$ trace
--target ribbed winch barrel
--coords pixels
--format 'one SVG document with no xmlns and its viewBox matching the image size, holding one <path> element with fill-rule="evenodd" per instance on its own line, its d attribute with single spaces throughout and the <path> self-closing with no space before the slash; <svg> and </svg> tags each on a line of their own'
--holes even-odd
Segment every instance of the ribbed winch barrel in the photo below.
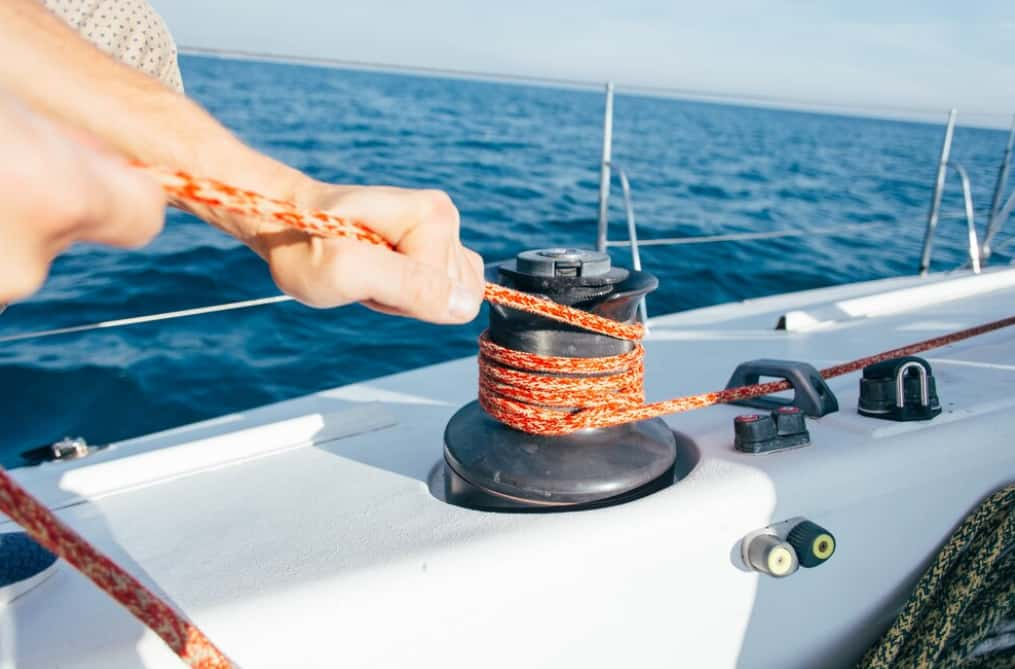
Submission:
<svg viewBox="0 0 1015 669">
<path fill-rule="evenodd" d="M 560 510 L 612 504 L 641 496 L 672 483 L 676 455 L 675 436 L 661 419 L 657 419 L 599 429 L 590 429 L 559 436 L 531 434 L 506 426 L 487 413 L 476 401 L 463 407 L 450 421 L 445 432 L 445 490 L 448 502 L 468 507 L 493 510 Z M 613 266 L 608 254 L 584 249 L 554 248 L 524 251 L 498 267 L 495 282 L 624 323 L 635 322 L 639 300 L 659 285 L 654 275 Z M 487 338 L 494 344 L 513 351 L 565 358 L 607 358 L 630 352 L 636 343 L 586 330 L 507 307 L 491 305 Z"/>
</svg>

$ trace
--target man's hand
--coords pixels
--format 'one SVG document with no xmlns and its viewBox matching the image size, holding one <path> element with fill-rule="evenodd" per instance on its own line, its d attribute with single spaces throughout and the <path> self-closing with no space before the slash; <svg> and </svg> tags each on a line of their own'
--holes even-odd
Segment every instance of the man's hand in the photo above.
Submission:
<svg viewBox="0 0 1015 669">
<path fill-rule="evenodd" d="M 120 161 L 89 147 L 55 124 L 33 114 L 0 91 L 0 196 L 0 303 L 27 297 L 41 285 L 55 256 L 76 241 L 89 241 L 123 247 L 135 247 L 148 243 L 161 229 L 164 217 L 165 198 L 159 186 L 147 176 L 129 168 Z"/>
<path fill-rule="evenodd" d="M 48 117 L 96 138 L 122 155 L 149 164 L 180 169 L 311 208 L 324 209 L 359 222 L 387 237 L 395 252 L 349 241 L 319 239 L 279 226 L 263 225 L 189 202 L 173 202 L 245 242 L 269 262 L 272 275 L 282 289 L 308 305 L 324 307 L 361 300 L 375 309 L 441 323 L 457 323 L 471 320 L 478 310 L 483 288 L 481 258 L 462 247 L 458 235 L 458 212 L 445 194 L 435 191 L 331 186 L 317 182 L 246 146 L 192 101 L 162 86 L 159 82 L 112 59 L 82 39 L 35 0 L 0 0 L 0 86 Z M 107 168 L 107 179 L 129 179 L 120 169 Z M 52 193 L 59 193 L 61 179 L 51 175 Z M 39 206 L 53 202 L 36 192 Z M 137 217 L 148 215 L 150 207 L 138 209 Z M 121 197 L 117 200 L 129 211 L 135 210 Z M 40 255 L 50 258 L 57 244 Z M 33 286 L 42 274 L 36 271 Z M 80 195 L 73 200 L 81 207 Z"/>
<path fill-rule="evenodd" d="M 337 187 L 306 179 L 294 198 L 300 206 L 324 210 L 372 229 L 388 239 L 395 251 L 347 239 L 323 239 L 285 228 L 273 226 L 260 228 L 249 242 L 269 263 L 273 277 L 281 289 L 310 306 L 329 307 L 356 301 L 382 312 L 408 316 L 436 323 L 461 323 L 473 320 L 479 310 L 483 295 L 483 260 L 478 254 L 465 248 L 459 240 L 459 213 L 449 197 L 441 191 L 374 187 Z"/>
</svg>

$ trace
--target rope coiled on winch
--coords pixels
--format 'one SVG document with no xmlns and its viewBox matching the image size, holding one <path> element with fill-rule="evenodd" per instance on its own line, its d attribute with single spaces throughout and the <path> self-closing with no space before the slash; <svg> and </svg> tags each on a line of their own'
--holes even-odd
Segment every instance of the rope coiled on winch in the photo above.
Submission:
<svg viewBox="0 0 1015 669">
<path fill-rule="evenodd" d="M 531 434 L 562 435 L 585 429 L 608 427 L 770 394 L 791 389 L 787 381 L 766 383 L 644 404 L 642 324 L 619 322 L 539 296 L 488 282 L 483 297 L 494 304 L 533 314 L 609 337 L 634 342 L 633 350 L 620 355 L 592 358 L 545 356 L 498 346 L 484 335 L 480 339 L 479 402 L 490 415 L 506 425 Z M 275 200 L 210 179 L 196 177 L 187 173 L 136 164 L 158 180 L 166 192 L 179 199 L 229 211 L 234 214 L 281 223 L 317 236 L 350 238 L 390 248 L 390 244 L 368 228 L 326 212 L 301 210 L 292 203 Z M 916 353 L 1015 324 L 1015 316 L 824 369 L 821 374 L 825 379 L 853 372 L 880 361 Z"/>
<path fill-rule="evenodd" d="M 480 342 L 482 375 L 479 393 L 485 409 L 512 427 L 540 434 L 564 434 L 591 427 L 605 427 L 790 389 L 787 381 L 753 385 L 643 405 L 643 327 L 636 323 L 622 323 L 501 286 L 487 283 L 485 297 L 490 302 L 553 319 L 597 333 L 636 342 L 631 353 L 576 362 L 574 358 L 552 358 L 499 347 L 483 337 Z M 22 526 L 34 539 L 64 559 L 118 601 L 158 635 L 189 666 L 216 669 L 232 666 L 227 657 L 190 621 L 62 522 L 0 468 L 0 511 Z M 351 238 L 378 245 L 391 246 L 376 232 L 322 211 L 301 211 L 294 204 L 270 199 L 214 180 L 196 178 L 184 172 L 135 165 L 153 175 L 167 192 L 181 201 L 200 204 L 250 218 L 280 222 L 313 235 Z M 1011 317 L 822 370 L 823 378 L 841 375 L 879 361 L 916 353 L 1015 324 Z M 1005 611 L 1011 610 L 1011 495 L 1010 487 L 1007 496 L 995 503 L 1010 509 L 1000 539 L 973 551 L 977 559 L 992 560 L 1008 556 L 996 575 L 981 575 L 976 582 L 984 585 L 975 592 L 993 592 L 997 582 L 1003 585 Z M 919 615 L 919 604 L 905 620 L 919 619 L 933 622 L 947 643 L 931 655 L 939 659 L 946 651 L 962 657 L 977 657 L 977 647 L 966 649 L 977 637 L 952 635 L 951 616 L 939 625 L 933 615 Z M 871 649 L 877 664 L 864 665 L 864 669 L 914 665 L 893 665 L 915 625 L 908 622 L 886 636 L 885 651 Z M 976 599 L 966 608 L 988 623 L 997 619 L 987 600 Z M 922 602 L 933 596 L 943 579 L 939 576 L 923 589 Z M 948 597 L 969 591 L 964 579 L 947 588 Z M 978 513 L 971 533 L 976 534 L 986 521 Z M 951 560 L 948 546 L 937 562 Z M 1013 666 L 981 663 L 975 667 Z"/>
<path fill-rule="evenodd" d="M 545 356 L 500 347 L 488 340 L 485 333 L 480 339 L 480 380 L 479 399 L 484 409 L 499 421 L 524 432 L 548 435 L 564 435 L 583 429 L 608 427 L 766 395 L 791 389 L 791 384 L 785 380 L 732 388 L 643 404 L 643 346 L 637 342 L 633 350 L 620 355 L 597 358 L 573 358 Z M 1009 317 L 826 368 L 819 371 L 822 378 L 827 379 L 858 371 L 872 364 L 918 353 L 1015 325 L 1015 317 Z"/>
<path fill-rule="evenodd" d="M 858 669 L 1010 669 L 1015 666 L 1015 484 L 1010 484 L 986 498 L 958 527 L 922 577 L 894 623 L 875 645 L 870 648 L 858 665 Z"/>
</svg>

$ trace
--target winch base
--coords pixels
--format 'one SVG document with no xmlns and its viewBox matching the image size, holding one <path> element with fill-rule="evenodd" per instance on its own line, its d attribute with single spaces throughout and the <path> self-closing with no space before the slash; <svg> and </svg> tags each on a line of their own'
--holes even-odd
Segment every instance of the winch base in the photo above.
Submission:
<svg viewBox="0 0 1015 669">
<path fill-rule="evenodd" d="M 675 435 L 662 419 L 654 419 L 607 428 L 581 431 L 570 435 L 556 436 L 532 435 L 512 429 L 493 419 L 474 401 L 464 406 L 450 420 L 445 432 L 445 496 L 449 503 L 475 509 L 507 511 L 548 511 L 575 510 L 621 503 L 657 491 L 673 483 L 677 451 Z"/>
</svg>

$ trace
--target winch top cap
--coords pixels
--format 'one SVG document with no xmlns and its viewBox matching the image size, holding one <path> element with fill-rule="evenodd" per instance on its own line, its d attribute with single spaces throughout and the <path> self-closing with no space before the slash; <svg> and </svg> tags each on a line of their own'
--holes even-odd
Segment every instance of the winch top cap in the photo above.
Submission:
<svg viewBox="0 0 1015 669">
<path fill-rule="evenodd" d="M 563 276 L 599 276 L 609 273 L 612 267 L 609 255 L 605 253 L 586 249 L 562 248 L 549 248 L 523 251 L 516 256 L 516 272 L 536 276 L 554 277 Z"/>
</svg>

